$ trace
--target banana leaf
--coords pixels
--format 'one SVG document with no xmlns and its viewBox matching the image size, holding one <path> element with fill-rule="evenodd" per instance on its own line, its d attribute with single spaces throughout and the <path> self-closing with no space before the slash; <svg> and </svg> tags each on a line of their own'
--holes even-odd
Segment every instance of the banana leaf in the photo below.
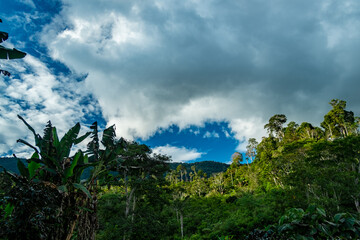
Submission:
<svg viewBox="0 0 360 240">
<path fill-rule="evenodd" d="M 7 40 L 8 38 L 8 33 L 0 31 L 0 43 Z"/>
<path fill-rule="evenodd" d="M 78 123 L 68 131 L 60 141 L 58 148 L 59 155 L 59 159 L 64 159 L 64 158 L 69 156 L 71 149 L 72 146 L 76 140 L 80 130 L 80 124 Z"/>
<path fill-rule="evenodd" d="M 92 199 L 92 197 L 90 193 L 86 187 L 81 184 L 75 183 L 73 183 L 73 186 L 78 189 L 82 191 L 91 199 Z"/>
<path fill-rule="evenodd" d="M 41 166 L 41 164 L 37 163 L 38 162 L 33 160 L 35 159 L 39 160 L 39 156 L 38 153 L 35 152 L 32 156 L 29 165 L 28 163 L 29 176 L 31 180 L 35 175 L 36 174 L 36 170 L 40 168 Z"/>
<path fill-rule="evenodd" d="M 72 177 L 74 172 L 73 171 L 76 166 L 77 165 L 80 158 L 83 158 L 83 153 L 80 151 L 78 151 L 75 155 L 72 161 L 70 166 L 69 167 L 65 169 L 64 176 L 64 181 L 66 182 L 68 178 Z"/>
<path fill-rule="evenodd" d="M 29 178 L 29 172 L 24 163 L 19 159 L 18 158 L 17 166 L 19 171 L 21 175 L 22 176 L 27 178 L 28 180 Z"/>
<path fill-rule="evenodd" d="M 34 135 L 35 141 L 36 146 L 40 147 L 41 145 L 42 139 L 40 135 L 36 133 L 34 129 L 23 119 L 25 118 L 23 118 L 19 115 L 17 115 L 18 118 L 23 121 L 23 122 Z"/>
<path fill-rule="evenodd" d="M 26 53 L 20 51 L 14 48 L 13 49 L 7 48 L 4 47 L 0 45 L 0 59 L 17 59 L 24 58 L 26 55 Z"/>
<path fill-rule="evenodd" d="M 0 74 L 3 74 L 5 76 L 11 76 L 10 72 L 9 72 L 5 70 L 0 69 Z"/>
</svg>

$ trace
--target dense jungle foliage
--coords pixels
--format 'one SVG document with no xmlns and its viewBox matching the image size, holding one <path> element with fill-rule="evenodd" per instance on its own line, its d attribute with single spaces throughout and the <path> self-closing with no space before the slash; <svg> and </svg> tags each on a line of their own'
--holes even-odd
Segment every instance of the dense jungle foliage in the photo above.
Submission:
<svg viewBox="0 0 360 240">
<path fill-rule="evenodd" d="M 359 118 L 351 111 L 346 110 L 346 101 L 334 99 L 330 103 L 331 109 L 325 116 L 319 128 L 306 122 L 300 124 L 293 122 L 286 123 L 288 118 L 282 114 L 273 115 L 265 127 L 269 134 L 258 143 L 254 138 L 249 139 L 246 153 L 233 153 L 231 165 L 225 170 L 210 176 L 195 165 L 180 164 L 170 169 L 168 156 L 154 155 L 147 146 L 116 138 L 114 128 L 105 129 L 100 140 L 96 123 L 92 124 L 92 131 L 78 138 L 80 125 L 76 125 L 59 141 L 55 128 L 49 123 L 46 127 L 42 138 L 25 120 L 19 117 L 35 135 L 35 146 L 23 140 L 18 141 L 32 148 L 35 152 L 26 164 L 18 160 L 19 175 L 6 170 L 1 174 L 0 197 L 0 238 L 7 239 L 285 239 L 360 239 L 360 233 L 360 161 Z M 85 151 L 78 150 L 75 155 L 70 156 L 70 148 L 89 137 L 92 138 Z M 81 180 L 82 172 L 87 169 L 90 173 L 88 178 Z"/>
</svg>

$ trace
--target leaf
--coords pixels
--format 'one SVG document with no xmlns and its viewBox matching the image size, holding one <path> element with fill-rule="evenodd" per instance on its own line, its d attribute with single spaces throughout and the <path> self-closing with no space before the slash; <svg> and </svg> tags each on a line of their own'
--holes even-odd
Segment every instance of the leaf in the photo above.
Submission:
<svg viewBox="0 0 360 240">
<path fill-rule="evenodd" d="M 8 203 L 4 211 L 5 211 L 5 217 L 4 215 L 5 218 L 9 216 L 13 212 L 14 206 L 10 203 Z"/>
<path fill-rule="evenodd" d="M 309 206 L 306 211 L 312 214 L 314 214 L 316 212 L 317 208 L 316 206 L 312 204 L 312 205 Z"/>
<path fill-rule="evenodd" d="M 334 219 L 335 223 L 338 223 L 341 218 L 347 214 L 344 213 L 337 213 L 339 214 L 335 214 Z"/>
<path fill-rule="evenodd" d="M 91 133 L 92 132 L 87 132 L 87 133 L 80 137 L 75 140 L 74 143 L 75 145 L 81 142 L 88 137 Z"/>
<path fill-rule="evenodd" d="M 77 163 L 79 164 L 74 168 L 74 172 L 76 177 L 74 181 L 76 182 L 80 182 L 80 179 L 83 172 L 86 168 L 92 167 L 97 165 L 99 163 L 91 163 L 81 164 Z"/>
<path fill-rule="evenodd" d="M 311 227 L 310 234 L 311 235 L 315 235 L 317 233 L 317 229 L 313 227 Z"/>
<path fill-rule="evenodd" d="M 31 159 L 30 163 L 28 165 L 29 175 L 30 179 L 34 177 L 37 169 L 41 167 L 41 165 L 32 159 L 39 159 L 39 157 L 38 153 L 35 152 L 32 156 Z"/>
<path fill-rule="evenodd" d="M 55 170 L 47 167 L 43 169 L 46 171 L 47 171 L 52 174 L 57 175 L 57 174 L 56 170 Z"/>
<path fill-rule="evenodd" d="M 356 220 L 352 217 L 348 217 L 347 219 L 346 217 L 345 223 L 349 226 L 353 227 L 354 224 Z"/>
<path fill-rule="evenodd" d="M 73 176 L 73 171 L 78 162 L 79 158 L 83 156 L 81 155 L 84 154 L 80 151 L 78 151 L 75 155 L 71 163 L 70 167 L 68 167 L 65 171 L 64 176 L 66 181 L 69 177 Z"/>
<path fill-rule="evenodd" d="M 58 148 L 60 143 L 59 141 L 57 132 L 56 127 L 52 127 L 52 133 L 53 143 L 54 147 Z"/>
<path fill-rule="evenodd" d="M 93 129 L 91 138 L 93 139 L 87 144 L 87 149 L 86 153 L 90 154 L 89 155 L 90 161 L 98 161 L 99 155 L 99 144 L 98 131 L 97 122 L 94 122 L 90 128 L 91 129 Z"/>
<path fill-rule="evenodd" d="M 43 160 L 41 159 L 33 158 L 28 159 L 31 161 L 33 161 L 40 164 L 45 164 Z"/>
<path fill-rule="evenodd" d="M 26 53 L 20 51 L 14 48 L 6 48 L 0 45 L 0 59 L 17 59 L 22 58 L 26 56 Z"/>
<path fill-rule="evenodd" d="M 289 224 L 285 224 L 281 226 L 279 226 L 278 231 L 280 232 L 288 230 L 291 230 L 293 227 Z"/>
<path fill-rule="evenodd" d="M 337 227 L 338 225 L 338 224 L 325 220 L 324 219 L 325 222 L 332 226 Z"/>
<path fill-rule="evenodd" d="M 36 133 L 34 129 L 19 115 L 17 115 L 19 119 L 23 121 L 23 122 L 34 135 L 35 141 L 36 146 L 40 146 L 42 140 L 40 135 Z"/>
<path fill-rule="evenodd" d="M 44 161 L 44 163 L 47 167 L 52 168 L 53 168 L 55 172 L 58 169 L 60 169 L 60 164 L 58 160 L 53 156 L 48 156 L 46 153 L 42 152 L 41 151 L 41 156 Z"/>
<path fill-rule="evenodd" d="M 73 186 L 78 189 L 82 190 L 91 200 L 92 198 L 92 197 L 90 193 L 86 187 L 81 184 L 75 183 L 73 183 Z"/>
<path fill-rule="evenodd" d="M 316 208 L 317 214 L 318 212 L 321 216 L 326 217 L 326 213 L 324 209 L 320 208 Z"/>
<path fill-rule="evenodd" d="M 4 75 L 5 76 L 11 76 L 11 73 L 5 70 L 0 69 L 0 73 Z"/>
<path fill-rule="evenodd" d="M 70 153 L 71 149 L 72 146 L 77 138 L 77 136 L 80 130 L 80 124 L 78 123 L 68 131 L 61 140 L 60 142 L 59 149 L 58 149 L 60 153 L 59 155 L 59 159 L 61 159 L 61 160 L 68 157 Z"/>
<path fill-rule="evenodd" d="M 89 163 L 88 158 L 88 156 L 86 154 L 84 157 L 84 163 L 87 164 Z"/>
<path fill-rule="evenodd" d="M 62 192 L 67 192 L 68 191 L 66 185 L 60 185 L 62 186 L 58 186 L 57 189 Z"/>
<path fill-rule="evenodd" d="M 6 170 L 7 169 L 2 166 L 0 166 L 1 169 L 3 169 L 4 173 L 10 177 L 13 181 L 17 182 L 18 180 L 18 176 L 13 173 Z"/>
<path fill-rule="evenodd" d="M 84 207 L 79 207 L 81 206 L 77 207 L 81 210 L 87 211 L 88 212 L 92 212 L 90 213 L 94 212 L 94 210 Z"/>
<path fill-rule="evenodd" d="M 38 154 L 38 152 L 37 148 L 31 145 L 31 144 L 24 140 L 20 139 L 19 140 L 18 138 L 17 143 L 22 143 L 26 145 L 35 150 L 35 152 L 37 152 Z"/>
<path fill-rule="evenodd" d="M 330 233 L 329 230 L 327 226 L 323 224 L 319 224 L 318 227 L 319 230 L 329 236 L 332 234 Z"/>
<path fill-rule="evenodd" d="M 115 126 L 113 125 L 103 131 L 103 137 L 101 143 L 106 147 L 113 147 L 114 145 L 116 135 L 115 130 Z"/>
<path fill-rule="evenodd" d="M 22 176 L 27 178 L 28 180 L 29 178 L 29 172 L 24 163 L 19 159 L 18 158 L 17 166 L 19 171 L 21 175 Z"/>
</svg>

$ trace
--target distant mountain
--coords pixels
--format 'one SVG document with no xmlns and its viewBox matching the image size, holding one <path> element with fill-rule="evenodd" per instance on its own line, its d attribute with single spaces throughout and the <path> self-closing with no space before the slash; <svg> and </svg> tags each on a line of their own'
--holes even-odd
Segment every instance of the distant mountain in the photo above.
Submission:
<svg viewBox="0 0 360 240">
<path fill-rule="evenodd" d="M 14 173 L 19 174 L 19 172 L 17 166 L 17 159 L 13 157 L 8 158 L 4 157 L 2 158 L 0 158 L 0 166 L 4 167 L 7 171 L 10 171 Z M 82 176 L 80 177 L 83 179 L 87 179 L 90 174 L 90 168 L 86 169 L 85 169 Z M 27 167 L 27 164 L 26 159 L 21 159 L 24 163 Z M 0 168 L 0 172 L 4 171 L 2 170 L 4 169 Z"/>
<path fill-rule="evenodd" d="M 195 166 L 196 171 L 202 170 L 209 178 L 212 174 L 221 172 L 225 172 L 229 166 L 228 164 L 212 161 L 201 161 L 203 162 L 185 163 L 180 163 L 178 162 L 170 163 L 170 169 L 172 170 L 176 170 L 176 169 L 180 164 L 186 167 L 187 172 L 189 173 L 192 171 L 190 167 Z M 16 173 L 19 173 L 17 167 L 17 160 L 14 158 L 0 158 L 0 165 L 9 171 Z M 23 158 L 24 163 L 26 164 L 25 160 Z M 1 173 L 2 169 L 0 169 Z"/>
<path fill-rule="evenodd" d="M 12 157 L 8 158 L 7 157 L 4 157 L 0 158 L 0 166 L 4 167 L 7 170 L 18 174 L 19 173 L 17 167 L 17 159 Z M 4 171 L 2 170 L 4 169 L 0 169 L 0 172 Z M 26 164 L 25 160 L 23 160 L 25 164 Z"/>
<path fill-rule="evenodd" d="M 221 172 L 225 172 L 230 165 L 223 163 L 212 161 L 201 161 L 203 162 L 185 163 L 177 163 L 179 162 L 170 163 L 170 169 L 175 171 L 179 164 L 184 165 L 188 173 L 190 173 L 192 165 L 193 166 L 195 166 L 196 171 L 202 170 L 205 174 L 206 172 L 207 177 L 209 177 L 213 174 Z"/>
</svg>

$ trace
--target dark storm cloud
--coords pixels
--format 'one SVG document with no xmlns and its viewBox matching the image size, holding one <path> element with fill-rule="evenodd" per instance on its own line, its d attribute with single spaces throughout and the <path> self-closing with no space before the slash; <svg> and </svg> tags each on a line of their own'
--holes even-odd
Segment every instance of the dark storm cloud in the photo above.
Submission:
<svg viewBox="0 0 360 240">
<path fill-rule="evenodd" d="M 108 1 L 87 1 L 65 2 L 63 10 L 43 32 L 43 41 L 48 47 L 53 58 L 62 61 L 75 71 L 89 73 L 86 83 L 98 98 L 105 117 L 110 123 L 119 123 L 118 131 L 124 135 L 133 134 L 144 137 L 149 136 L 160 127 L 176 124 L 183 126 L 200 123 L 209 119 L 233 122 L 233 130 L 243 129 L 234 125 L 258 119 L 263 123 L 273 114 L 284 113 L 297 121 L 320 121 L 328 102 L 332 98 L 342 98 L 351 102 L 355 110 L 359 110 L 360 100 L 357 93 L 359 72 L 356 64 L 359 59 L 359 5 L 357 1 L 189 1 L 134 1 L 128 2 Z M 65 22 L 66 28 L 58 22 Z M 261 131 L 259 126 L 255 131 Z"/>
</svg>

